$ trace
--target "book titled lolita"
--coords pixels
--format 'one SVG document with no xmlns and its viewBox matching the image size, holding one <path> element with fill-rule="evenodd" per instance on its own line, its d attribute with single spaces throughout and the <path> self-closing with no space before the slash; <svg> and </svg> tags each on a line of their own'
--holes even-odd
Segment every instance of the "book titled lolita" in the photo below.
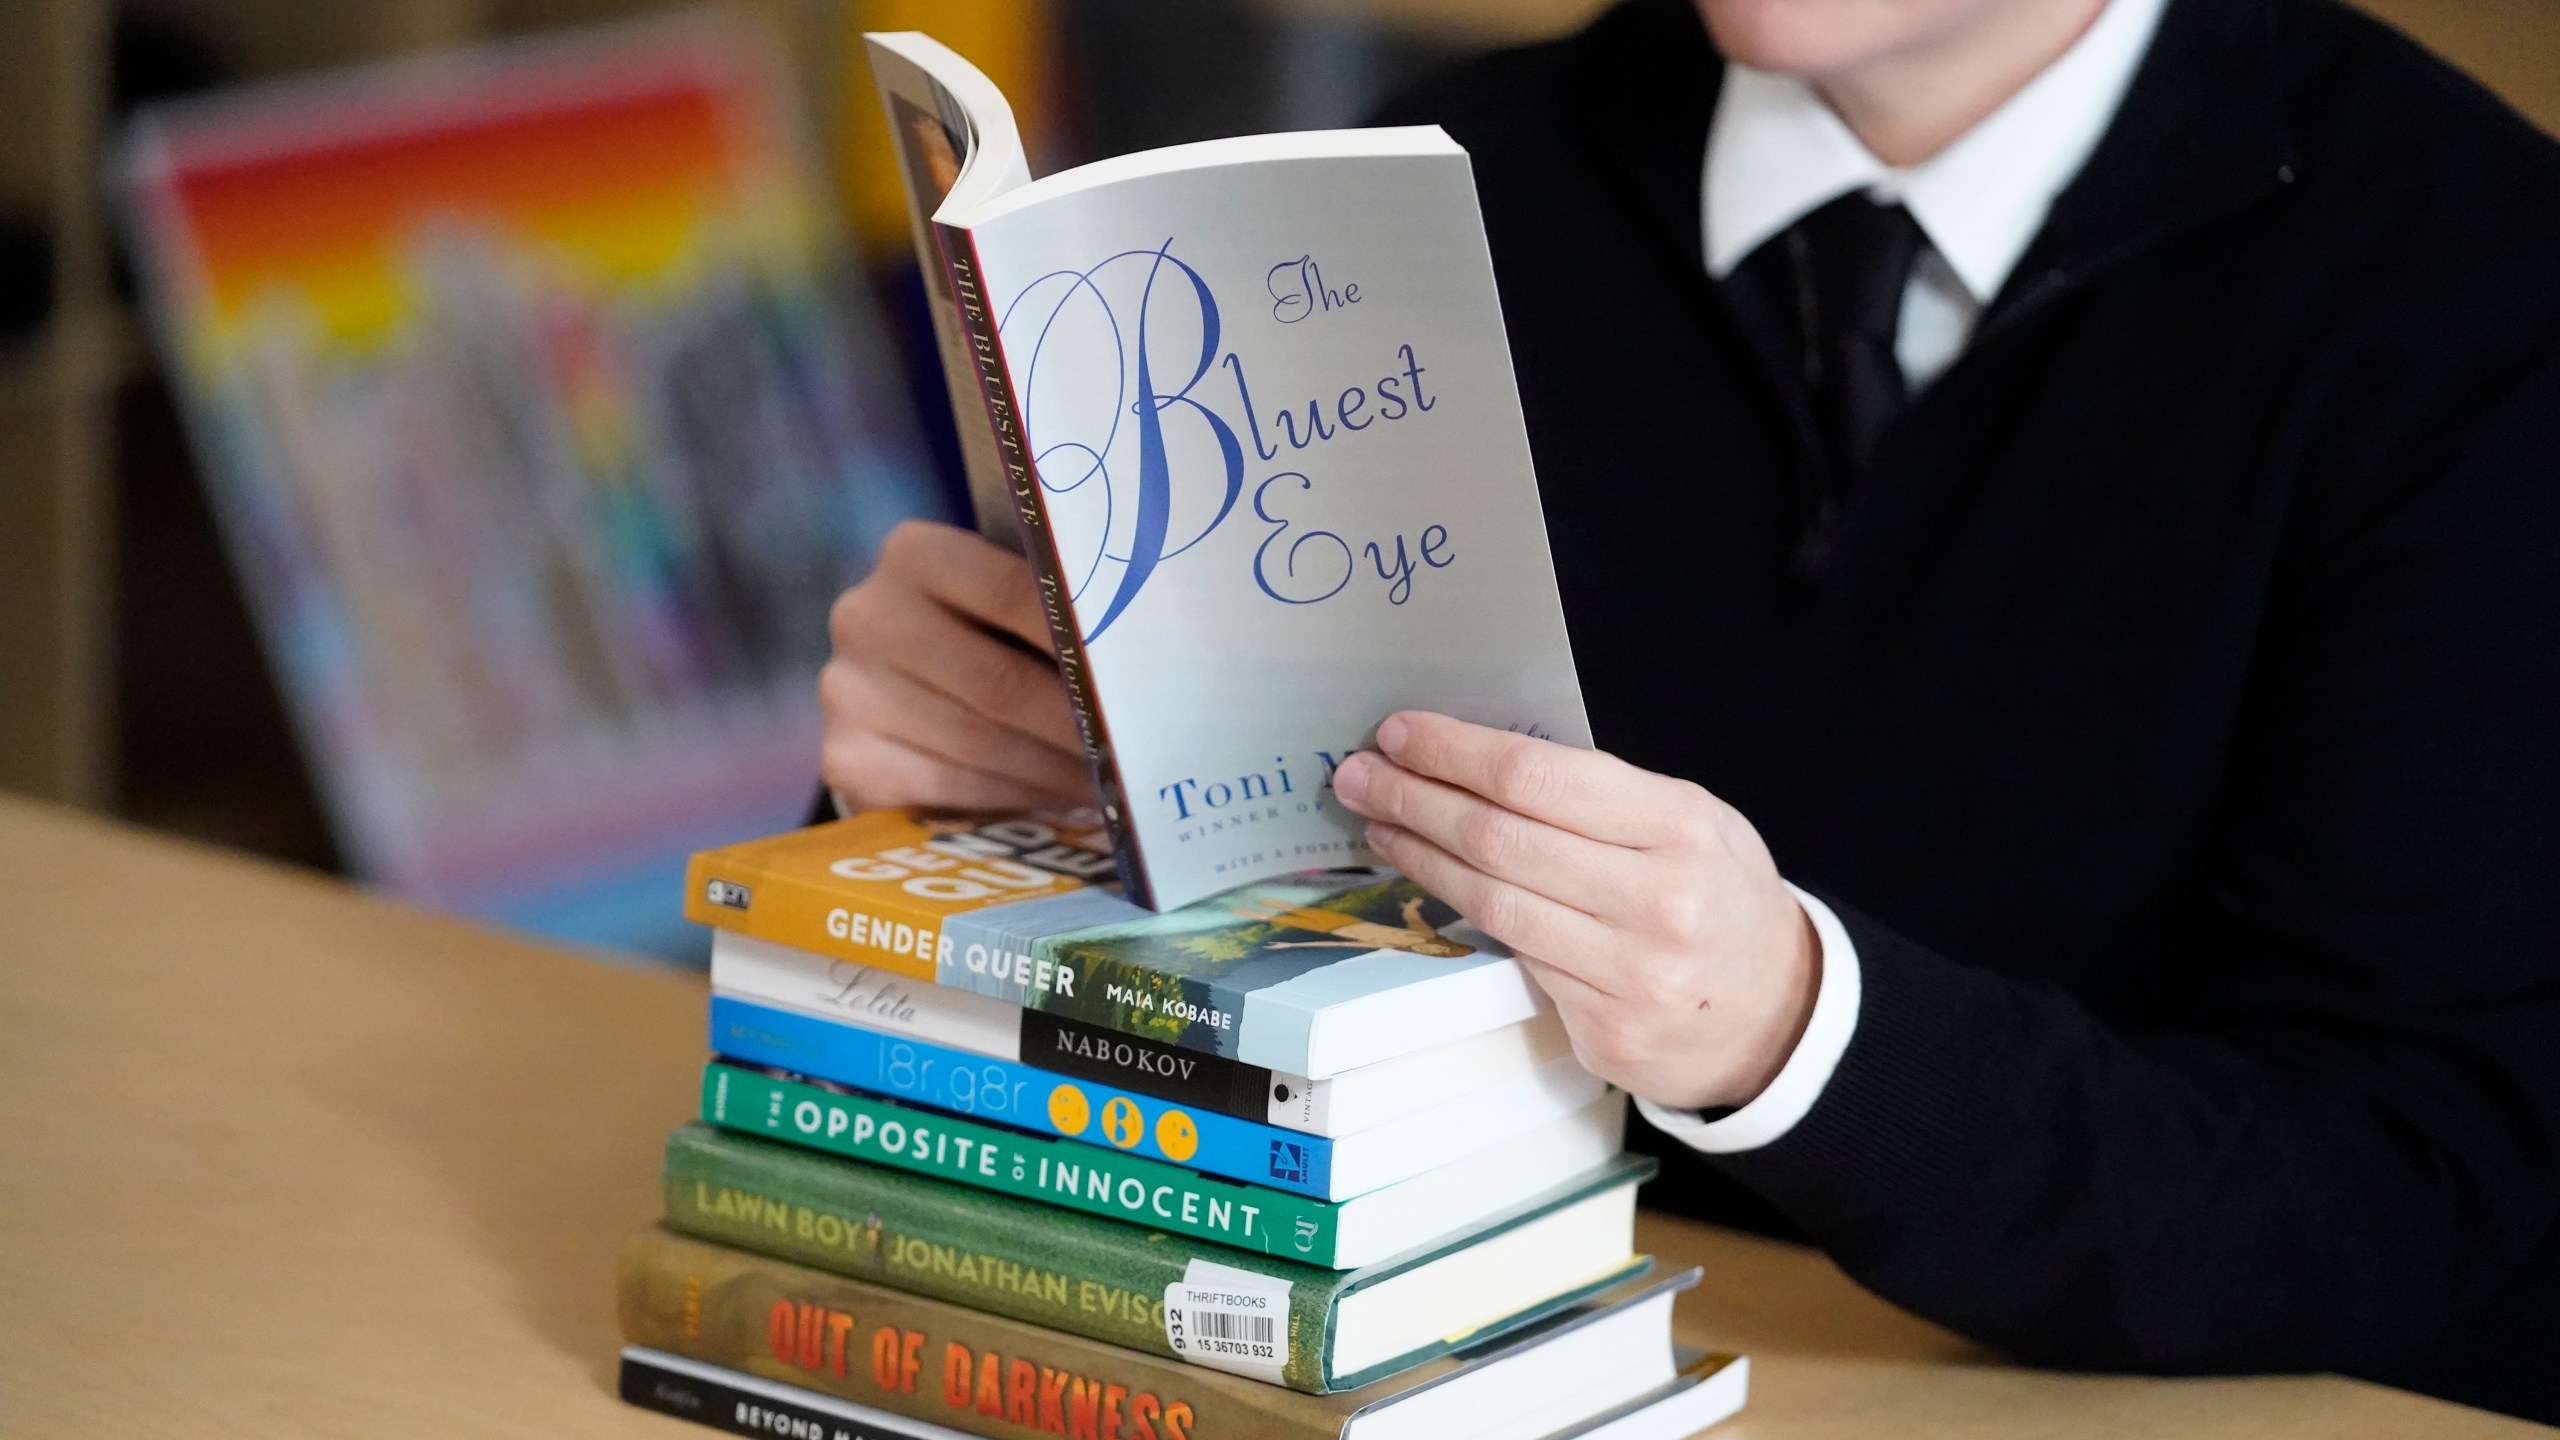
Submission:
<svg viewBox="0 0 2560 1440">
<path fill-rule="evenodd" d="M 1162 910 L 1286 872 L 1370 863 L 1359 820 L 1332 797 L 1331 772 L 1395 709 L 1420 708 L 1581 747 L 1589 742 L 1467 154 L 1436 126 L 1269 135 L 1158 149 L 1031 180 L 1010 107 L 980 71 L 922 34 L 868 35 L 875 75 L 901 159 L 982 533 L 1022 548 L 1033 564 L 1129 899 Z"/>
</svg>

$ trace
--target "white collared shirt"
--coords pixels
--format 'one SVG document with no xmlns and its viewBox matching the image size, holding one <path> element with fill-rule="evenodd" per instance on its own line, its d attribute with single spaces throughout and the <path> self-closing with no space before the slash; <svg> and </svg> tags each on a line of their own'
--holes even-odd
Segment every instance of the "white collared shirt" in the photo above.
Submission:
<svg viewBox="0 0 2560 1440">
<path fill-rule="evenodd" d="M 1880 201 L 1905 205 L 1928 240 L 1905 292 L 1897 356 L 1914 391 L 1936 378 L 1959 355 L 1982 311 L 2000 291 L 2046 218 L 2052 202 L 2082 168 L 2115 115 L 2157 27 L 2166 0 L 2112 0 L 2074 45 L 1989 116 L 1930 159 L 1900 169 L 1880 162 L 1804 79 L 1729 64 L 1708 139 L 1702 194 L 1704 249 L 1709 274 L 1722 280 L 1758 247 L 1841 194 L 1864 189 Z"/>
<path fill-rule="evenodd" d="M 1721 280 L 1755 250 L 1837 196 L 1859 189 L 1906 206 L 1927 239 L 1903 298 L 1896 356 L 1913 391 L 1925 387 L 1953 363 L 2044 222 L 2054 200 L 2081 170 L 2112 120 L 2153 38 L 2166 0 L 2112 0 L 2076 43 L 2001 107 L 1934 157 L 1900 169 L 1877 160 L 1804 79 L 1729 65 L 1709 134 L 1702 191 L 1705 258 L 1710 275 Z M 1801 890 L 1795 892 L 1820 941 L 1822 974 L 1805 1032 L 1773 1081 L 1752 1102 L 1714 1121 L 1638 1098 L 1638 1108 L 1656 1126 L 1702 1152 L 1731 1153 L 1766 1146 L 1791 1130 L 1818 1100 L 1854 1035 L 1863 983 L 1854 944 L 1830 908 Z"/>
</svg>

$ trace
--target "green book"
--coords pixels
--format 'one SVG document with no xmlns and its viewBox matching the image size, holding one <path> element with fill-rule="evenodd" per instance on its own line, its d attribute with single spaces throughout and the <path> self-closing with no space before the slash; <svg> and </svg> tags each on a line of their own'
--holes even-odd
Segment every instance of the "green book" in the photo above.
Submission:
<svg viewBox="0 0 2560 1440">
<path fill-rule="evenodd" d="M 1063 1138 L 1003 1128 L 715 1060 L 705 1068 L 701 1118 L 712 1124 L 1181 1235 L 1335 1270 L 1355 1269 L 1430 1247 L 1553 1187 L 1558 1178 L 1595 1171 L 1618 1154 L 1623 1133 L 1624 1097 L 1613 1092 L 1585 1107 L 1422 1175 L 1350 1199 L 1330 1202 L 1248 1184 Z"/>
<path fill-rule="evenodd" d="M 1350 1391 L 1311 1395 L 652 1227 L 627 1248 L 620 1267 L 617 1312 L 628 1344 L 931 1422 L 938 1436 L 956 1432 L 1004 1440 L 1342 1440 L 1349 1437 L 1456 1440 L 1558 1436 L 1654 1397 L 1679 1378 L 1671 1333 L 1673 1300 L 1699 1273 L 1633 1278 L 1536 1322 Z M 757 1434 L 822 1436 L 839 1433 L 767 1413 Z"/>
<path fill-rule="evenodd" d="M 1652 1162 L 1629 1155 L 1467 1229 L 1430 1249 L 1352 1271 L 1326 1270 L 946 1182 L 696 1124 L 673 1133 L 665 1153 L 665 1220 L 676 1231 L 1089 1338 L 1255 1376 L 1317 1394 L 1352 1388 L 1534 1320 L 1645 1267 L 1633 1251 L 1634 1187 L 1653 1172 Z M 1269 1319 L 1269 1335 L 1208 1335 L 1208 1329 L 1254 1330 L 1254 1324 L 1201 1323 L 1195 1291 L 1249 1299 L 1252 1319 Z"/>
</svg>

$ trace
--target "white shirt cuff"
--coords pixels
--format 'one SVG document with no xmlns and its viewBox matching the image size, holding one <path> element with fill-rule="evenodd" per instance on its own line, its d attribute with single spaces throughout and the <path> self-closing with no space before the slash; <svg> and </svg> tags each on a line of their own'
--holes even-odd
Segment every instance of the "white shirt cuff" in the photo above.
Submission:
<svg viewBox="0 0 2560 1440">
<path fill-rule="evenodd" d="M 1835 913 L 1818 898 L 1790 884 L 1789 888 L 1814 926 L 1820 948 L 1821 973 L 1813 1009 L 1801 1038 L 1777 1075 L 1757 1098 L 1719 1119 L 1706 1120 L 1696 1110 L 1664 1108 L 1638 1096 L 1636 1106 L 1648 1122 L 1692 1148 L 1707 1153 L 1733 1153 L 1759 1148 L 1782 1138 L 1810 1111 L 1827 1085 L 1853 1036 L 1860 1006 L 1861 973 L 1854 945 Z"/>
</svg>

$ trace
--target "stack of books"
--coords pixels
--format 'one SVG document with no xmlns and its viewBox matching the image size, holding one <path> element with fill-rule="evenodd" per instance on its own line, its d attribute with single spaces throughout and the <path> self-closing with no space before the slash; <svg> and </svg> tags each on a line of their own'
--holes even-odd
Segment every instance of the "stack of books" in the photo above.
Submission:
<svg viewBox="0 0 2560 1440">
<path fill-rule="evenodd" d="M 1743 1359 L 1675 1353 L 1670 1305 L 1697 1273 L 1670 1274 L 1633 1250 L 1634 1195 L 1651 1162 L 1620 1153 L 1626 1100 L 1577 1066 L 1561 1028 L 1508 954 L 1405 879 L 1370 868 L 1293 873 L 1157 915 L 1119 897 L 1104 831 L 1085 814 L 955 817 L 894 810 L 697 855 L 688 882 L 687 914 L 716 927 L 702 1115 L 667 1142 L 664 1223 L 633 1242 L 621 1273 L 625 1399 L 741 1434 L 837 1437 L 1065 1435 L 1105 1440 L 1417 1436 L 1671 1440 L 1739 1409 L 1748 1379 Z"/>
</svg>

